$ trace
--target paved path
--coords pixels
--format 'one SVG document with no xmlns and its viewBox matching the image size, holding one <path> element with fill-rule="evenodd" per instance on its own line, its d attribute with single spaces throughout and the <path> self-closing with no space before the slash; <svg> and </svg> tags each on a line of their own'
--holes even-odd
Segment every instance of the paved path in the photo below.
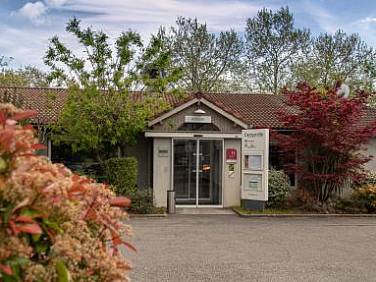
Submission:
<svg viewBox="0 0 376 282">
<path fill-rule="evenodd" d="M 132 281 L 299 281 L 376 281 L 376 219 L 371 218 L 240 218 L 234 215 L 177 215 L 164 218 L 135 218 L 131 220 L 135 234 L 132 242 L 138 250 L 138 254 L 127 254 L 136 267 L 131 275 Z"/>
</svg>

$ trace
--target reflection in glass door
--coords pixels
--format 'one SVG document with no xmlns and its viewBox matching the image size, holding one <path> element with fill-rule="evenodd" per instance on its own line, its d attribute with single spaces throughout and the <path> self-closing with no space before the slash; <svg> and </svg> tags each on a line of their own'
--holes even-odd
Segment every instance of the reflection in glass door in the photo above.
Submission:
<svg viewBox="0 0 376 282">
<path fill-rule="evenodd" d="M 197 150 L 197 144 L 196 140 L 174 140 L 174 187 L 176 195 L 176 204 L 189 205 L 196 205 L 196 170 L 197 160 L 196 156 Z"/>
<path fill-rule="evenodd" d="M 221 140 L 186 139 L 184 140 L 178 139 L 174 141 L 174 174 L 173 178 L 174 188 L 176 192 L 176 203 L 179 205 L 222 205 L 222 156 L 223 152 Z"/>
<path fill-rule="evenodd" d="M 198 195 L 198 205 L 220 205 L 222 201 L 222 191 L 221 187 L 222 179 L 222 140 L 199 140 L 199 149 L 200 153 L 199 158 L 199 172 Z"/>
</svg>

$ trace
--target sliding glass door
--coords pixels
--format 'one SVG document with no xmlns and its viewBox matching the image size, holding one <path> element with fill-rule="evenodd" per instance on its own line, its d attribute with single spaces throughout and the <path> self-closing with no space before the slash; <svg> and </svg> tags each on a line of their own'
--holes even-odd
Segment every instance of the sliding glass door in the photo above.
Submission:
<svg viewBox="0 0 376 282">
<path fill-rule="evenodd" d="M 188 139 L 176 139 L 174 142 L 174 163 L 173 182 L 176 193 L 176 205 L 190 205 L 199 206 L 212 205 L 216 206 L 222 204 L 222 161 L 223 151 L 222 140 Z"/>
</svg>

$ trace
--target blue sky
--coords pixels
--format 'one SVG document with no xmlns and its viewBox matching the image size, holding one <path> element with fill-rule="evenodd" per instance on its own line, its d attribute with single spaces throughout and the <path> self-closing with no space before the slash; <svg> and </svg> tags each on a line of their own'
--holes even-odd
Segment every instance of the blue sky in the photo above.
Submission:
<svg viewBox="0 0 376 282">
<path fill-rule="evenodd" d="M 76 43 L 64 30 L 66 22 L 73 16 L 80 18 L 85 26 L 90 25 L 97 29 L 101 29 L 115 37 L 123 30 L 133 29 L 139 32 L 145 40 L 158 29 L 159 25 L 169 26 L 173 24 L 177 16 L 196 17 L 203 22 L 207 22 L 209 29 L 213 32 L 232 28 L 239 32 L 243 32 L 246 19 L 255 15 L 259 9 L 265 7 L 275 10 L 287 4 L 294 15 L 296 26 L 310 28 L 315 35 L 321 32 L 333 33 L 339 28 L 348 33 L 359 33 L 363 39 L 371 46 L 376 47 L 376 1 L 366 0 L 301 0 L 274 0 L 262 1 L 240 0 L 235 1 L 217 0 L 195 1 L 181 0 L 38 0 L 0 0 L 0 55 L 14 57 L 13 67 L 16 67 L 29 64 L 44 68 L 42 57 L 48 45 L 48 41 L 53 35 L 57 35 L 70 46 L 74 48 Z"/>
</svg>

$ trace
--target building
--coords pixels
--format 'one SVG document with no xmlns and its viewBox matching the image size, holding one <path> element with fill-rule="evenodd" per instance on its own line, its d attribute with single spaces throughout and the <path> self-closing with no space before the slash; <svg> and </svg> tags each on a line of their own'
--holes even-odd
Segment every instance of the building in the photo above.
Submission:
<svg viewBox="0 0 376 282">
<path fill-rule="evenodd" d="M 228 207 L 240 205 L 243 163 L 242 165 L 242 132 L 247 129 L 258 128 L 281 130 L 288 130 L 279 122 L 277 112 L 286 107 L 281 96 L 262 94 L 207 94 L 191 94 L 179 99 L 170 95 L 165 95 L 164 99 L 172 106 L 169 111 L 158 114 L 154 119 L 150 121 L 146 130 L 139 138 L 137 146 L 125 149 L 125 154 L 132 155 L 138 159 L 139 167 L 138 184 L 140 188 L 153 188 L 155 206 L 166 206 L 167 200 L 167 190 L 173 189 L 176 193 L 176 205 L 199 207 Z M 0 88 L 0 94 L 15 97 L 22 102 L 22 108 L 37 110 L 38 116 L 32 121 L 40 128 L 55 121 L 64 104 L 67 94 L 66 89 L 34 88 Z M 268 149 L 260 162 L 264 162 L 266 171 L 270 167 L 281 168 L 280 157 L 273 143 L 266 139 Z M 46 153 L 53 161 L 65 161 L 56 157 L 58 153 L 49 140 L 43 140 L 48 146 Z M 366 109 L 363 114 L 362 122 L 366 123 L 376 120 L 376 109 Z M 371 141 L 368 147 L 369 155 L 376 154 L 376 139 Z M 376 160 L 371 160 L 367 165 L 368 169 L 376 169 Z M 294 176 L 291 176 L 291 184 L 294 185 Z M 46 99 L 52 95 L 54 99 Z"/>
</svg>

